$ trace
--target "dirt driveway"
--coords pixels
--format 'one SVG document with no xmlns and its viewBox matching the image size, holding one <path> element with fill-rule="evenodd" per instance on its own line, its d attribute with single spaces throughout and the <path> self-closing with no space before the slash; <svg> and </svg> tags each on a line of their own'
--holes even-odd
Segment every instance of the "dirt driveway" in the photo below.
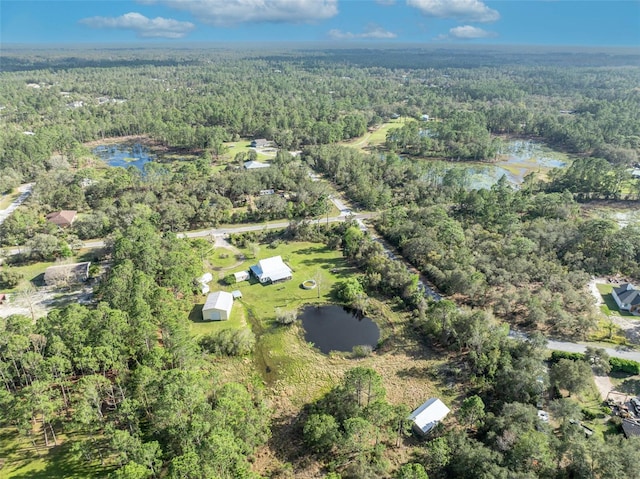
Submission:
<svg viewBox="0 0 640 479">
<path fill-rule="evenodd" d="M 85 304 L 91 300 L 92 294 L 92 289 L 87 287 L 71 290 L 61 291 L 60 289 L 43 287 L 27 293 L 19 293 L 10 295 L 9 300 L 0 306 L 0 317 L 5 318 L 15 314 L 19 314 L 37 319 L 46 316 L 50 310 L 61 307 L 74 302 Z"/>
</svg>

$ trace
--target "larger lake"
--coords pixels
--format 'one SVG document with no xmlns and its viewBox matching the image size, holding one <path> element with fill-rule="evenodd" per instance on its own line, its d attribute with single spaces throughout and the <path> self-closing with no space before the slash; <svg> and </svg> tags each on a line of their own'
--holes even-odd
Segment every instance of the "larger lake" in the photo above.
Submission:
<svg viewBox="0 0 640 479">
<path fill-rule="evenodd" d="M 369 318 L 357 314 L 353 311 L 337 305 L 328 305 L 324 306 L 308 306 L 304 308 L 300 317 L 305 332 L 304 337 L 307 342 L 311 342 L 322 352 L 326 354 L 332 351 L 352 352 L 354 346 L 367 345 L 375 348 L 380 338 L 380 332 L 378 326 Z"/>
<path fill-rule="evenodd" d="M 136 143 L 129 145 L 124 144 L 106 145 L 98 146 L 91 151 L 110 166 L 115 167 L 123 167 L 134 166 L 142 172 L 145 164 L 151 161 L 155 158 L 145 146 Z"/>
</svg>

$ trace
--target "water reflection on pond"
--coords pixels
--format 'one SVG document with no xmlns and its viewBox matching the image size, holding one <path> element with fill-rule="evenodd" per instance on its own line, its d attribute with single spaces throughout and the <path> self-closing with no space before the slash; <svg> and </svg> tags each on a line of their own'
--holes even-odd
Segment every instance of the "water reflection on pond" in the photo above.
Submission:
<svg viewBox="0 0 640 479">
<path fill-rule="evenodd" d="M 115 167 L 123 167 L 134 166 L 142 172 L 145 164 L 155 159 L 150 153 L 149 149 L 138 143 L 129 145 L 120 144 L 108 145 L 102 145 L 93 149 L 92 152 L 104 161 L 110 166 Z"/>
<path fill-rule="evenodd" d="M 375 349 L 380 337 L 379 327 L 369 318 L 358 315 L 353 311 L 337 305 L 327 305 L 325 306 L 308 306 L 303 309 L 300 317 L 305 332 L 304 336 L 306 341 L 312 343 L 322 352 L 326 354 L 332 351 L 343 351 L 348 352 L 352 351 L 354 346 L 368 345 Z"/>
<path fill-rule="evenodd" d="M 531 172 L 546 173 L 554 168 L 559 168 L 567 166 L 565 161 L 560 154 L 547 149 L 541 144 L 531 140 L 513 140 L 506 143 L 497 161 L 489 164 L 483 163 L 474 164 L 469 167 L 471 175 L 471 187 L 475 189 L 484 188 L 489 188 L 505 175 L 510 184 L 518 186 L 523 183 L 525 176 Z"/>
</svg>

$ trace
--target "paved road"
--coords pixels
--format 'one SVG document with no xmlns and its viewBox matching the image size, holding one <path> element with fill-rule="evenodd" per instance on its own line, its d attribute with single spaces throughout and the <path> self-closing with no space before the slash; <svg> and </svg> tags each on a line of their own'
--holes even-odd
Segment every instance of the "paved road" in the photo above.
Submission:
<svg viewBox="0 0 640 479">
<path fill-rule="evenodd" d="M 288 221 L 274 223 L 256 224 L 242 226 L 182 232 L 177 234 L 178 237 L 183 238 L 215 237 L 244 232 L 274 229 L 282 229 L 288 227 L 291 222 Z M 340 216 L 321 219 L 310 220 L 310 224 L 324 224 L 327 222 L 336 222 L 345 221 L 349 215 L 340 215 Z M 83 248 L 90 249 L 95 249 L 105 247 L 105 241 L 97 239 L 83 242 Z M 369 219 L 376 216 L 373 212 L 360 214 L 351 215 L 352 218 L 360 222 L 365 219 Z M 20 254 L 22 248 L 12 248 L 4 250 L 5 255 L 13 255 Z"/>
<path fill-rule="evenodd" d="M 9 207 L 3 210 L 0 210 L 0 224 L 2 224 L 30 195 L 33 189 L 34 183 L 29 183 L 19 186 L 18 190 L 21 194 L 11 203 Z"/>
<path fill-rule="evenodd" d="M 587 346 L 591 346 L 604 349 L 610 357 L 616 357 L 640 362 L 640 352 L 626 349 L 627 348 L 614 348 L 608 347 L 595 343 L 579 343 L 547 339 L 547 349 L 573 353 L 584 353 Z M 526 340 L 528 338 L 525 332 L 512 329 L 509 333 L 509 336 L 516 339 Z"/>
<path fill-rule="evenodd" d="M 548 340 L 547 349 L 569 352 L 584 353 L 588 344 L 575 343 L 562 341 Z M 640 362 L 640 352 L 623 349 L 617 349 L 609 347 L 603 347 L 609 356 L 624 359 L 632 360 Z M 601 345 L 597 344 L 591 345 L 597 347 L 602 347 Z"/>
</svg>

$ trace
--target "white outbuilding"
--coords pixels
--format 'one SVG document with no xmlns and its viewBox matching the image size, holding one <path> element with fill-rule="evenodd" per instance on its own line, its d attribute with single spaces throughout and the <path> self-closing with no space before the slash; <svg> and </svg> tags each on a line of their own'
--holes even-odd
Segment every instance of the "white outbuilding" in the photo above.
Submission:
<svg viewBox="0 0 640 479">
<path fill-rule="evenodd" d="M 206 302 L 202 310 L 202 314 L 203 320 L 207 321 L 228 320 L 230 316 L 230 314 L 233 304 L 233 297 L 231 293 L 223 291 L 217 291 L 208 295 Z"/>
<path fill-rule="evenodd" d="M 413 422 L 413 428 L 419 435 L 425 435 L 447 416 L 450 410 L 439 398 L 431 398 L 424 403 L 418 408 L 412 412 L 408 419 Z"/>
<path fill-rule="evenodd" d="M 213 277 L 211 273 L 207 272 L 197 279 L 198 282 L 202 284 L 206 284 L 210 283 L 213 279 Z"/>
<path fill-rule="evenodd" d="M 234 274 L 235 282 L 237 283 L 248 280 L 250 276 L 249 271 L 239 271 L 241 272 L 232 273 Z"/>
</svg>

